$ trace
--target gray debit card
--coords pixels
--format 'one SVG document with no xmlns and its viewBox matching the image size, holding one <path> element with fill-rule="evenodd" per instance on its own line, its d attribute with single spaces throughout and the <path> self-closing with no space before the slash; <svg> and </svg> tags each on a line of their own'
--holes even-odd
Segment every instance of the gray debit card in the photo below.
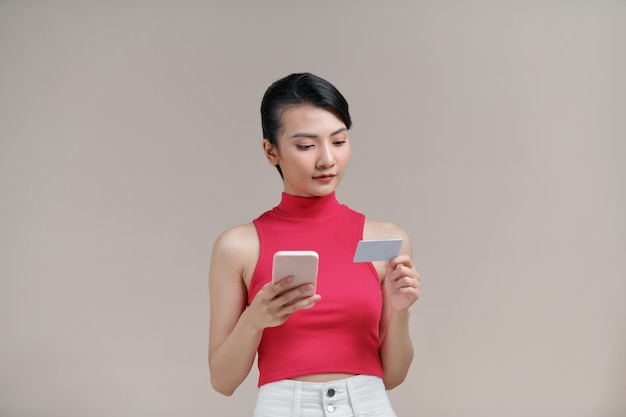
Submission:
<svg viewBox="0 0 626 417">
<path fill-rule="evenodd" d="M 358 243 L 353 262 L 363 262 L 386 261 L 398 256 L 402 243 L 402 239 L 385 239 L 383 240 L 362 240 Z"/>
</svg>

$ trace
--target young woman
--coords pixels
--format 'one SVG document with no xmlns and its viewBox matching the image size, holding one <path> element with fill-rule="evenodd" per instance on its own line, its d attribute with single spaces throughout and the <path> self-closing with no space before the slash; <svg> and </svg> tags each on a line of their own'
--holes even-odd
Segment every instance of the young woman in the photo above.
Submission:
<svg viewBox="0 0 626 417">
<path fill-rule="evenodd" d="M 395 416 L 385 391 L 403 383 L 413 357 L 409 328 L 410 308 L 419 297 L 420 277 L 412 263 L 410 239 L 403 230 L 388 222 L 374 221 L 338 202 L 335 195 L 350 158 L 349 132 L 351 121 L 346 100 L 331 83 L 311 73 L 291 74 L 273 83 L 265 93 L 261 107 L 264 152 L 269 163 L 277 168 L 285 185 L 280 203 L 250 223 L 231 228 L 220 235 L 214 244 L 209 275 L 210 311 L 209 361 L 212 386 L 221 393 L 230 396 L 248 375 L 258 353 L 259 392 L 254 415 L 259 417 L 294 416 Z M 272 285 L 272 257 L 278 250 L 315 250 L 320 254 L 316 293 L 302 299 L 301 295 L 312 289 L 311 284 L 305 284 L 283 293 L 294 277 L 287 277 Z M 387 262 L 353 263 L 353 257 L 358 240 L 402 238 L 401 254 Z"/>
</svg>

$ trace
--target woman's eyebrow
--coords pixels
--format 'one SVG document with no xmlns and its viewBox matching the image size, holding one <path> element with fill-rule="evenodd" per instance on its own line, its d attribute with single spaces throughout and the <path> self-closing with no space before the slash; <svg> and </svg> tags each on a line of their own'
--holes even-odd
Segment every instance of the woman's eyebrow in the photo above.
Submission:
<svg viewBox="0 0 626 417">
<path fill-rule="evenodd" d="M 316 138 L 319 136 L 316 134 L 304 132 L 299 132 L 290 136 L 289 138 L 292 139 L 300 137 L 309 138 Z M 330 136 L 334 136 L 338 134 L 342 133 L 348 130 L 345 126 L 331 133 Z"/>
<path fill-rule="evenodd" d="M 300 137 L 310 138 L 314 138 L 318 137 L 318 135 L 311 133 L 299 132 L 290 136 L 289 138 L 292 139 Z"/>
<path fill-rule="evenodd" d="M 336 131 L 332 133 L 331 132 L 331 137 L 332 136 L 345 132 L 347 132 L 348 129 L 345 127 L 343 127 L 341 128 Z"/>
</svg>

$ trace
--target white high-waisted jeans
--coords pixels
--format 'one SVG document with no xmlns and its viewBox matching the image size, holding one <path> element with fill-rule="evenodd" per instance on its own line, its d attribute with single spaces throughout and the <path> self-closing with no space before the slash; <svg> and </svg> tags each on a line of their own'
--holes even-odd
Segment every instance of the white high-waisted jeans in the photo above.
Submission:
<svg viewBox="0 0 626 417">
<path fill-rule="evenodd" d="M 375 417 L 397 417 L 392 408 L 381 378 L 373 376 L 359 375 L 354 377 L 323 383 L 316 383 L 291 380 L 283 380 L 262 385 L 260 389 L 253 417 L 356 417 L 360 416 Z"/>
</svg>

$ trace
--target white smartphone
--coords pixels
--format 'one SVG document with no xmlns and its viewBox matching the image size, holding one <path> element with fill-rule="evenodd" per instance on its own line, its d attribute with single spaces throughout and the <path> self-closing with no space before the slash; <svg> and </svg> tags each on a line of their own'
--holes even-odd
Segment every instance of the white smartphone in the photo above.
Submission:
<svg viewBox="0 0 626 417">
<path fill-rule="evenodd" d="M 311 283 L 313 286 L 312 290 L 305 293 L 299 298 L 305 298 L 315 294 L 315 290 L 317 278 L 319 259 L 319 254 L 315 251 L 308 250 L 304 251 L 279 251 L 274 254 L 273 261 L 272 282 L 275 283 L 288 276 L 293 276 L 293 280 L 287 289 L 284 290 L 281 294 L 288 290 L 306 283 Z"/>
<path fill-rule="evenodd" d="M 353 262 L 363 262 L 386 261 L 398 256 L 401 248 L 402 239 L 385 239 L 381 240 L 362 240 L 358 242 L 354 257 Z"/>
</svg>

